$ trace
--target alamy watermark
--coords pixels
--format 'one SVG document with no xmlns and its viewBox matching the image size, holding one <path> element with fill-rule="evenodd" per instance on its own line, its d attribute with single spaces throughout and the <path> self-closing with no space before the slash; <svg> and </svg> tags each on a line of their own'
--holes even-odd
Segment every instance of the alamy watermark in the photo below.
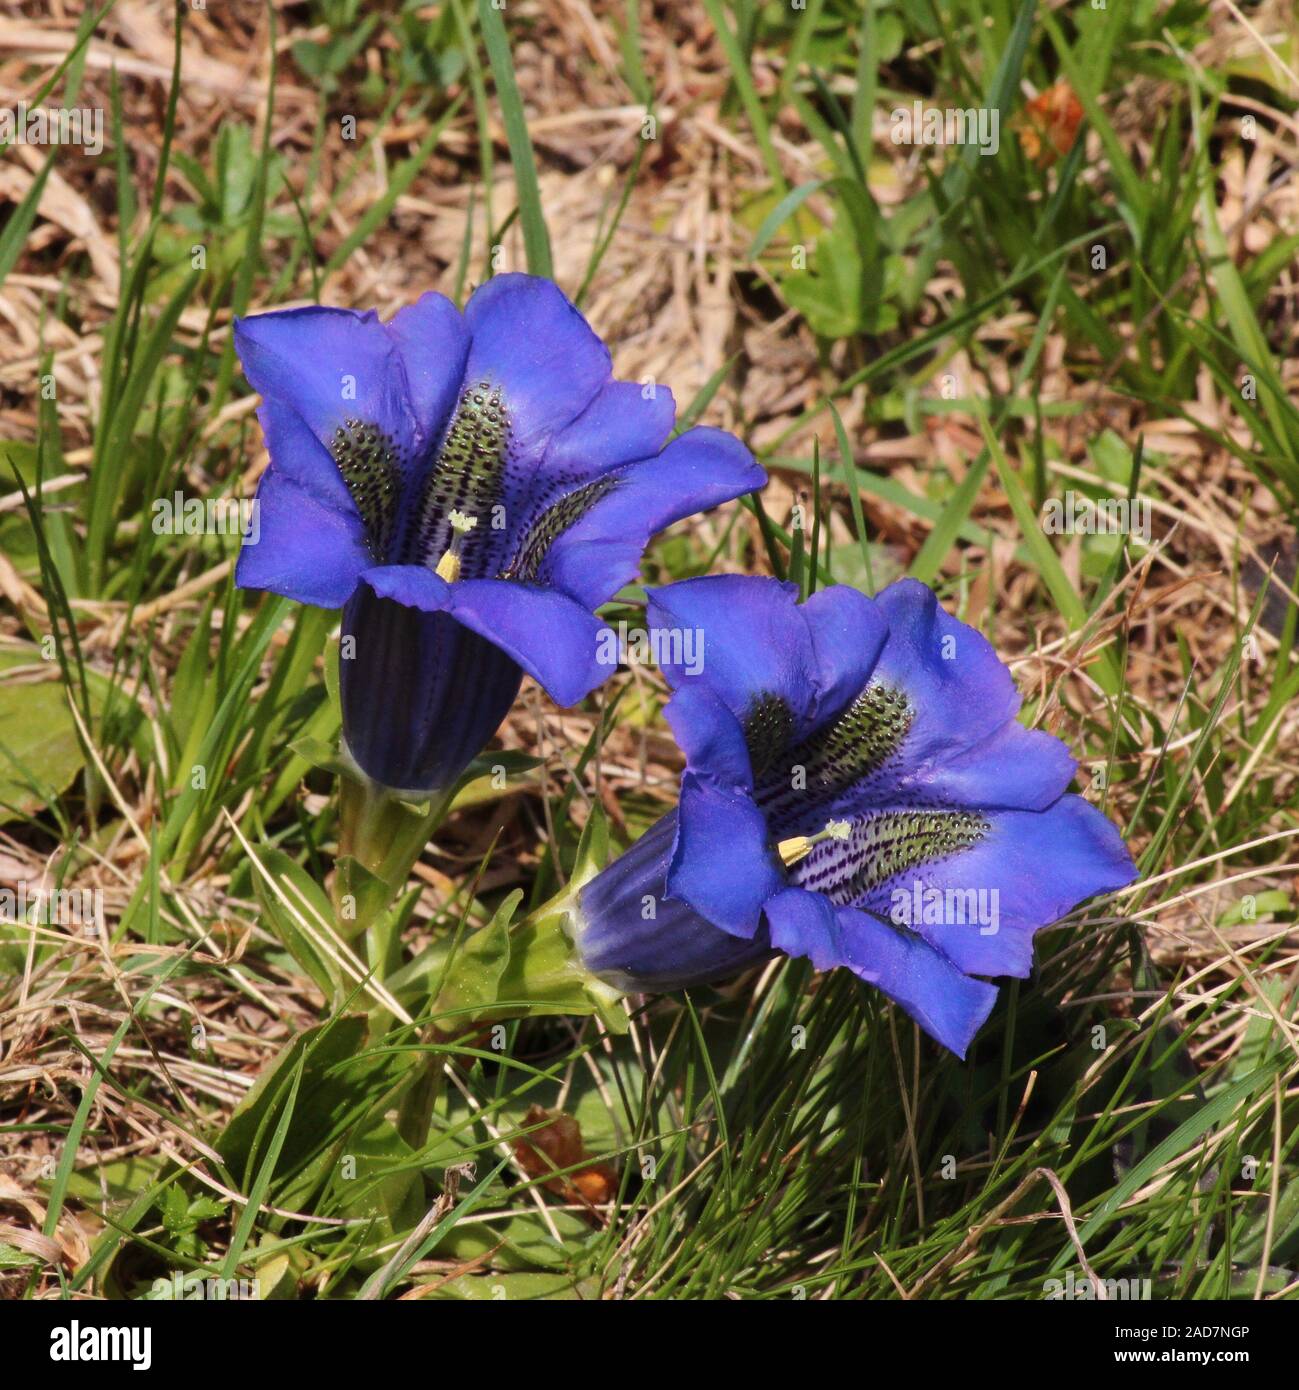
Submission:
<svg viewBox="0 0 1299 1390">
<path fill-rule="evenodd" d="M 1045 534 L 1091 535 L 1114 534 L 1128 534 L 1149 545 L 1151 530 L 1151 506 L 1148 498 L 1103 498 L 1097 501 L 1084 494 L 1069 490 L 1060 498 L 1049 498 L 1043 506 L 1041 522 Z"/>
<path fill-rule="evenodd" d="M 999 110 L 995 108 L 949 108 L 927 107 L 918 99 L 909 107 L 895 108 L 890 115 L 892 143 L 896 145 L 957 146 L 977 146 L 982 157 L 996 156 L 999 148 Z"/>
<path fill-rule="evenodd" d="M 196 535 L 203 534 L 241 536 L 246 545 L 256 545 L 260 537 L 260 513 L 258 499 L 221 497 L 210 498 L 188 497 L 178 490 L 173 496 L 156 498 L 152 504 L 152 530 L 159 535 Z"/>
<path fill-rule="evenodd" d="M 109 1362 L 130 1362 L 133 1370 L 148 1370 L 152 1364 L 151 1347 L 152 1329 L 146 1326 L 117 1326 L 83 1325 L 75 1319 L 68 1325 L 55 1326 L 51 1331 L 49 1357 L 52 1361 Z"/>
<path fill-rule="evenodd" d="M 1076 1300 L 1083 1301 L 1149 1301 L 1152 1297 L 1152 1283 L 1150 1278 L 1097 1279 L 1094 1283 L 1086 1274 L 1075 1275 L 1074 1270 L 1067 1270 L 1063 1279 L 1057 1278 L 1046 1279 L 1043 1284 L 1043 1298 L 1048 1301 Z"/>
<path fill-rule="evenodd" d="M 895 924 L 912 927 L 925 925 L 944 926 L 977 926 L 981 935 L 996 935 L 999 929 L 999 888 L 937 888 L 914 881 L 909 888 L 903 886 L 891 891 L 890 917 Z"/>
<path fill-rule="evenodd" d="M 260 1281 L 256 1278 L 248 1280 L 205 1275 L 201 1272 L 173 1270 L 170 1275 L 153 1279 L 147 1298 L 152 1301 L 257 1301 L 262 1299 Z"/>
<path fill-rule="evenodd" d="M 104 112 L 102 108 L 30 108 L 21 101 L 17 107 L 0 107 L 0 145 L 28 145 L 32 146 L 79 145 L 91 156 L 100 155 L 104 146 Z"/>
<path fill-rule="evenodd" d="M 626 665 L 678 666 L 691 676 L 702 673 L 704 661 L 704 631 L 700 628 L 674 628 L 658 627 L 651 630 L 630 628 L 626 621 L 620 621 L 616 627 L 604 626 L 598 634 L 596 658 L 598 664 L 607 666 Z"/>
<path fill-rule="evenodd" d="M 99 928 L 103 923 L 103 897 L 101 889 L 78 889 L 74 888 L 44 889 L 38 886 L 32 887 L 20 880 L 15 888 L 7 887 L 0 888 L 0 924 L 19 924 Z"/>
</svg>

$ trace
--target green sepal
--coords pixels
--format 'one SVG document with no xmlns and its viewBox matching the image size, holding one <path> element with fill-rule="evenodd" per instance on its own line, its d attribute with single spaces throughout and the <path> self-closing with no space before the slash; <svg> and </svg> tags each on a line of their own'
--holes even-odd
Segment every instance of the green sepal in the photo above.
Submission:
<svg viewBox="0 0 1299 1390">
<path fill-rule="evenodd" d="M 457 949 L 454 942 L 447 943 L 435 985 L 437 992 L 435 1015 L 452 1015 L 447 1021 L 452 1024 L 473 1022 L 492 1012 L 499 997 L 500 983 L 511 957 L 510 924 L 523 894 L 516 888 L 501 904 L 488 924 L 462 938 Z"/>
<path fill-rule="evenodd" d="M 411 1008 L 418 1008 L 420 995 L 431 998 L 430 1011 L 443 1034 L 460 1033 L 475 1023 L 545 1015 L 597 1015 L 613 1033 L 625 1033 L 629 1025 L 617 991 L 585 972 L 566 928 L 574 890 L 571 885 L 541 909 L 512 924 L 523 891 L 515 890 L 500 906 L 489 923 L 460 940 L 437 942 L 389 979 L 389 985 Z"/>
<path fill-rule="evenodd" d="M 312 767 L 328 772 L 340 777 L 347 777 L 356 780 L 360 775 L 356 767 L 340 748 L 326 741 L 309 735 L 304 735 L 290 742 L 290 750 Z"/>
<path fill-rule="evenodd" d="M 623 994 L 584 971 L 567 927 L 572 903 L 572 887 L 518 924 L 510 936 L 511 956 L 500 982 L 499 999 L 509 1014 L 517 1013 L 529 1016 L 560 1014 L 597 1015 L 609 1031 L 618 1034 L 628 1032 L 628 1017 L 619 1004 Z"/>
<path fill-rule="evenodd" d="M 568 887 L 569 892 L 574 892 L 583 887 L 608 864 L 610 842 L 607 816 L 602 806 L 594 802 L 580 838 Z"/>
</svg>

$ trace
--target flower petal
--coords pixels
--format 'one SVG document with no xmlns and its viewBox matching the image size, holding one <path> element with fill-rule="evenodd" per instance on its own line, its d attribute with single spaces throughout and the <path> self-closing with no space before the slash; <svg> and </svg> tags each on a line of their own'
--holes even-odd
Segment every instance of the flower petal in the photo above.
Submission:
<svg viewBox="0 0 1299 1390">
<path fill-rule="evenodd" d="M 998 991 L 986 982 L 972 980 L 916 933 L 890 926 L 854 909 L 835 909 L 822 895 L 791 887 L 774 896 L 765 907 L 772 944 L 789 954 L 808 957 L 819 971 L 843 965 L 899 1003 L 932 1037 L 963 1058 L 970 1041 L 991 1012 Z"/>
<path fill-rule="evenodd" d="M 677 834 L 667 885 L 669 896 L 681 899 L 717 927 L 741 937 L 753 938 L 760 928 L 763 903 L 784 885 L 776 857 L 768 842 L 765 820 L 754 804 L 743 794 L 727 790 L 688 772 L 682 777 Z"/>
<path fill-rule="evenodd" d="M 808 674 L 812 668 L 812 647 L 807 625 L 797 609 L 798 586 L 764 578 L 745 576 L 712 576 L 678 582 L 661 588 L 647 590 L 647 623 L 661 650 L 662 670 L 673 689 L 698 681 L 712 691 L 743 722 L 757 700 L 771 695 L 783 702 L 796 727 L 810 723 L 817 694 Z M 665 640 L 674 633 L 696 633 L 695 652 L 702 650 L 702 668 L 690 670 L 683 660 L 663 659 L 676 646 L 685 651 L 684 643 L 673 644 Z"/>
<path fill-rule="evenodd" d="M 304 308 L 257 315 L 237 321 L 234 340 L 248 380 L 264 397 L 259 413 L 271 458 L 270 470 L 283 472 L 320 502 L 358 517 L 372 564 L 385 559 L 397 533 L 403 499 L 432 452 L 429 431 L 441 423 L 419 418 L 412 405 L 405 368 L 397 340 L 373 313 L 325 308 Z M 405 322 L 408 328 L 427 323 L 440 310 L 415 306 Z M 433 394 L 428 380 L 420 379 L 421 407 L 431 409 Z"/>
<path fill-rule="evenodd" d="M 788 955 L 807 957 L 818 971 L 826 971 L 843 964 L 845 954 L 835 908 L 824 896 L 796 887 L 785 887 L 766 901 L 764 908 L 772 945 Z"/>
<path fill-rule="evenodd" d="M 589 489 L 591 504 L 550 541 L 536 572 L 540 581 L 558 587 L 588 607 L 597 608 L 637 575 L 640 559 L 651 536 L 674 522 L 711 508 L 764 485 L 767 475 L 738 440 L 719 430 L 701 427 L 687 431 L 658 455 L 602 474 L 598 483 Z"/>
<path fill-rule="evenodd" d="M 866 913 L 841 908 L 838 913 L 844 965 L 899 1004 L 929 1035 L 963 1059 L 972 1040 L 991 1012 L 997 997 L 996 986 L 971 978 L 916 933 L 877 920 Z"/>
<path fill-rule="evenodd" d="M 545 468 L 547 475 L 563 474 L 580 481 L 623 464 L 652 458 L 660 453 L 675 423 L 675 405 L 672 393 L 666 387 L 656 386 L 648 397 L 640 383 L 613 380 L 603 386 L 581 414 L 555 437 L 546 453 Z"/>
<path fill-rule="evenodd" d="M 391 599 L 402 605 L 426 612 L 449 611 L 453 606 L 451 585 L 432 571 L 420 565 L 388 565 L 372 567 L 361 577 L 379 596 Z"/>
<path fill-rule="evenodd" d="M 580 416 L 611 376 L 610 353 L 574 306 L 552 281 L 513 272 L 496 276 L 475 290 L 464 311 L 471 338 L 465 377 L 470 383 L 485 380 L 500 386 L 511 418 L 511 442 L 516 456 L 537 461 L 553 436 Z"/>
<path fill-rule="evenodd" d="M 235 343 L 246 377 L 273 410 L 290 409 L 302 418 L 319 441 L 328 448 L 338 427 L 351 417 L 375 426 L 405 452 L 417 443 L 417 424 L 407 399 L 406 380 L 395 344 L 374 311 L 358 312 L 336 308 L 309 307 L 265 313 L 235 320 Z"/>
<path fill-rule="evenodd" d="M 385 595 L 381 590 L 405 588 L 385 581 L 391 570 L 369 570 L 344 609 L 340 655 L 340 686 L 345 744 L 358 765 L 377 783 L 403 791 L 421 793 L 451 787 L 499 728 L 518 693 L 523 674 L 517 663 L 497 646 L 466 627 L 448 612 L 412 605 Z M 427 576 L 448 589 L 435 575 Z"/>
<path fill-rule="evenodd" d="M 377 593 L 426 612 L 443 611 L 508 654 L 561 705 L 575 704 L 610 675 L 612 668 L 599 662 L 599 621 L 564 594 L 502 580 L 470 580 L 449 584 L 423 566 L 403 565 L 374 568 L 362 576 Z"/>
<path fill-rule="evenodd" d="M 611 668 L 599 662 L 601 624 L 592 614 L 562 593 L 500 580 L 468 580 L 453 587 L 455 618 L 506 650 L 541 685 L 558 705 L 571 707 L 612 674 Z"/>
<path fill-rule="evenodd" d="M 1001 810 L 986 813 L 987 832 L 971 847 L 935 862 L 921 864 L 888 878 L 857 900 L 856 905 L 897 921 L 905 920 L 968 974 L 1026 977 L 1031 971 L 1033 933 L 1059 920 L 1088 897 L 1125 886 L 1137 877 L 1135 866 L 1114 824 L 1077 795 L 1065 795 L 1045 812 Z"/>
<path fill-rule="evenodd" d="M 1052 805 L 1071 784 L 1078 764 L 1061 740 L 1041 730 L 1028 730 L 1013 719 L 975 748 L 965 750 L 909 782 L 908 786 L 946 804 L 983 809 L 1009 808 L 1040 812 Z"/>
<path fill-rule="evenodd" d="M 636 992 L 677 990 L 724 979 L 773 954 L 763 932 L 751 940 L 733 935 L 713 926 L 682 901 L 666 895 L 666 877 L 677 829 L 677 816 L 674 811 L 658 820 L 642 837 L 581 889 L 573 921 L 573 934 L 584 968 L 619 989 Z"/>
<path fill-rule="evenodd" d="M 754 785 L 749 752 L 740 723 L 723 701 L 704 685 L 692 682 L 678 688 L 663 711 L 678 745 L 686 755 L 691 769 L 697 774 L 735 790 L 750 791 Z"/>
<path fill-rule="evenodd" d="M 801 607 L 811 637 L 817 698 L 815 717 L 818 723 L 832 716 L 858 695 L 870 678 L 888 637 L 888 624 L 878 605 L 857 590 L 843 585 L 833 585 L 812 595 Z"/>
<path fill-rule="evenodd" d="M 398 352 L 404 372 L 409 400 L 422 438 L 432 441 L 440 434 L 456 402 L 464 377 L 469 345 L 469 331 L 462 315 L 453 302 L 436 292 L 427 292 L 411 305 L 401 308 L 385 327 Z"/>
<path fill-rule="evenodd" d="M 924 723 L 913 735 L 922 752 L 937 742 L 946 752 L 953 746 L 971 745 L 995 731 L 1018 712 L 1021 700 L 1010 674 L 985 636 L 945 612 L 928 586 L 912 579 L 902 579 L 888 586 L 876 597 L 889 625 L 889 635 L 875 675 L 914 694 Z"/>
<path fill-rule="evenodd" d="M 857 805 L 875 807 L 936 804 L 982 808 L 1045 809 L 1068 787 L 1077 766 L 1062 742 L 1047 733 L 1025 729 L 1015 721 L 1022 700 L 1009 671 L 983 635 L 946 613 L 926 586 L 906 578 L 884 589 L 878 598 L 889 632 L 872 680 L 905 696 L 910 710 L 910 724 L 895 758 L 863 784 Z"/>
<path fill-rule="evenodd" d="M 784 751 L 807 737 L 865 685 L 886 636 L 883 620 L 872 601 L 854 589 L 835 585 L 799 605 L 797 586 L 755 577 L 723 576 L 684 581 L 649 592 L 647 618 L 660 647 L 669 647 L 665 637 L 684 631 L 697 634 L 693 667 L 668 659 L 662 666 L 673 688 L 700 683 L 722 700 L 761 747 L 753 752 L 756 772 L 775 765 Z"/>
<path fill-rule="evenodd" d="M 327 608 L 341 608 L 352 594 L 360 574 L 372 564 L 360 519 L 347 498 L 344 510 L 299 483 L 286 472 L 272 467 L 261 477 L 256 496 L 259 535 L 255 544 L 245 539 L 236 564 L 236 582 L 239 587 L 268 590 L 301 602 Z M 321 448 L 302 422 L 285 419 L 276 433 L 281 439 L 299 431 L 302 454 Z"/>
</svg>

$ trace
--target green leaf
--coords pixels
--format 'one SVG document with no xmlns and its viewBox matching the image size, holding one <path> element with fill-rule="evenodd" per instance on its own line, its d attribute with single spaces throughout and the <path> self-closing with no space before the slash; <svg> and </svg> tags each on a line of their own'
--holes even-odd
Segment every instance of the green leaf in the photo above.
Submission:
<svg viewBox="0 0 1299 1390">
<path fill-rule="evenodd" d="M 164 1155 L 139 1155 L 76 1171 L 70 1175 L 67 1187 L 68 1194 L 83 1203 L 97 1209 L 104 1203 L 119 1203 L 128 1201 L 157 1182 L 161 1173 L 173 1162 Z"/>
<path fill-rule="evenodd" d="M 27 650 L 0 652 L 0 822 L 39 811 L 66 790 L 83 766 L 84 754 L 56 664 L 41 661 L 40 650 L 34 647 Z M 33 664 L 45 670 L 31 671 Z"/>
<path fill-rule="evenodd" d="M 483 1201 L 508 1160 L 503 1159 L 475 1185 L 473 1189 L 462 1197 L 414 1248 L 402 1251 L 402 1257 L 393 1268 L 385 1267 L 374 1274 L 362 1290 L 362 1298 L 381 1298 L 404 1277 L 411 1267 L 421 1259 L 451 1230 Z"/>
<path fill-rule="evenodd" d="M 598 874 L 608 863 L 610 843 L 607 815 L 598 801 L 593 804 L 580 839 L 570 880 L 570 888 L 574 890 L 583 886 Z"/>
<path fill-rule="evenodd" d="M 256 854 L 262 872 L 254 872 L 254 888 L 263 910 L 265 924 L 301 968 L 328 997 L 336 997 L 341 985 L 341 975 L 338 967 L 326 952 L 317 947 L 312 937 L 329 937 L 334 915 L 329 900 L 310 874 L 282 850 L 263 846 Z"/>
<path fill-rule="evenodd" d="M 264 1158 L 248 1193 L 248 1200 L 242 1209 L 221 1267 L 221 1278 L 231 1278 L 238 1267 L 243 1250 L 249 1239 L 261 1207 L 266 1200 L 291 1126 L 302 1079 L 306 1054 L 299 1056 L 290 1078 L 288 1096 L 279 1115 Z"/>
<path fill-rule="evenodd" d="M 282 1049 L 234 1112 L 215 1144 L 225 1166 L 246 1193 L 262 1160 L 268 1140 L 285 1109 L 285 1100 L 299 1071 L 294 1122 L 286 1129 L 274 1175 L 277 1198 L 287 1204 L 309 1200 L 329 1175 L 329 1169 L 357 1125 L 366 1121 L 374 1108 L 392 1095 L 419 1055 L 390 1052 L 361 1056 L 369 1024 L 364 1015 L 346 1014 L 305 1030 Z"/>
<path fill-rule="evenodd" d="M 504 1271 L 567 1270 L 576 1254 L 593 1239 L 591 1227 L 582 1216 L 557 1208 L 551 1208 L 550 1217 L 562 1240 L 558 1245 L 547 1227 L 535 1213 L 518 1216 L 503 1222 L 461 1224 L 439 1241 L 434 1253 L 440 1259 L 465 1263 L 490 1258 L 494 1268 Z M 583 1136 L 587 1135 L 587 1125 L 582 1124 Z M 524 1118 L 521 1114 L 517 1119 L 521 1127 Z M 597 1105 L 603 1106 L 597 1094 Z"/>
<path fill-rule="evenodd" d="M 44 1262 L 35 1255 L 24 1253 L 8 1243 L 0 1241 L 0 1270 L 39 1268 Z"/>
<path fill-rule="evenodd" d="M 749 259 L 756 260 L 762 255 L 784 222 L 794 215 L 806 200 L 824 186 L 824 180 L 813 180 L 796 188 L 777 203 L 764 219 L 756 234 L 748 252 Z"/>
<path fill-rule="evenodd" d="M 732 78 L 751 126 L 771 182 L 783 195 L 786 185 L 779 159 L 774 148 L 769 121 L 753 80 L 748 54 L 743 51 L 740 41 L 726 20 L 720 0 L 704 0 L 705 9 L 731 69 Z"/>
<path fill-rule="evenodd" d="M 583 971 L 565 929 L 569 897 L 566 889 L 550 911 L 544 906 L 516 926 L 511 936 L 511 956 L 500 983 L 499 998 L 507 1008 L 499 1015 L 524 1013 L 529 1016 L 552 1014 L 598 1015 L 611 1032 L 626 1033 L 629 1021 L 619 1002 L 622 996 Z"/>
<path fill-rule="evenodd" d="M 569 1274 L 534 1272 L 519 1272 L 481 1275 L 462 1275 L 438 1286 L 426 1297 L 431 1301 L 568 1301 L 597 1300 L 600 1296 L 598 1284 L 592 1280 L 580 1280 Z"/>
<path fill-rule="evenodd" d="M 1245 921 L 1254 921 L 1258 918 L 1292 911 L 1291 895 L 1283 889 L 1271 889 L 1247 895 L 1243 894 L 1218 918 L 1218 926 L 1223 927 L 1235 926 Z"/>
<path fill-rule="evenodd" d="M 332 1214 L 335 1204 L 339 1216 L 373 1222 L 368 1237 L 378 1243 L 388 1243 L 410 1230 L 424 1213 L 423 1176 L 413 1149 L 403 1140 L 392 1122 L 378 1115 L 346 1139 L 346 1157 L 352 1161 L 333 1165 L 330 1192 L 325 1196 Z"/>
<path fill-rule="evenodd" d="M 955 489 L 910 567 L 909 574 L 927 584 L 932 583 L 969 516 L 988 468 L 989 455 L 986 448 L 968 469 L 964 478 Z"/>
<path fill-rule="evenodd" d="M 455 811 L 492 802 L 523 789 L 529 782 L 527 774 L 542 764 L 542 760 L 513 750 L 502 750 L 486 753 L 475 759 L 458 784 L 450 810 Z"/>
<path fill-rule="evenodd" d="M 324 740 L 308 735 L 304 735 L 289 743 L 290 750 L 312 767 L 340 776 L 356 776 L 355 770 L 342 755 L 338 747 Z"/>
<path fill-rule="evenodd" d="M 804 315 L 813 331 L 819 336 L 830 338 L 846 337 L 862 328 L 864 263 L 850 220 L 840 213 L 832 227 L 820 237 L 812 257 L 812 269 L 788 274 L 781 279 L 781 291 L 789 305 Z"/>
<path fill-rule="evenodd" d="M 498 997 L 501 979 L 509 963 L 511 952 L 509 926 L 523 893 L 521 888 L 509 894 L 486 926 L 471 932 L 463 939 L 450 962 L 436 1005 L 437 1010 L 455 1013 L 457 1018 L 467 1022 L 478 1016 L 476 1011 L 494 1004 Z"/>
</svg>

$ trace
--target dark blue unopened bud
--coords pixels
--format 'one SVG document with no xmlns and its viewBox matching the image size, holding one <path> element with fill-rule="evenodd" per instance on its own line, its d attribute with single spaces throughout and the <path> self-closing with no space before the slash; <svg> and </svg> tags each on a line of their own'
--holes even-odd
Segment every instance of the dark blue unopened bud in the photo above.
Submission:
<svg viewBox="0 0 1299 1390">
<path fill-rule="evenodd" d="M 665 883 L 676 834 L 677 817 L 674 811 L 660 819 L 633 846 L 587 884 L 579 893 L 571 930 L 582 966 L 594 976 L 624 992 L 663 992 L 718 982 L 771 957 L 773 953 L 763 930 L 753 939 L 739 938 L 712 925 L 682 901 L 666 897 Z"/>
</svg>

